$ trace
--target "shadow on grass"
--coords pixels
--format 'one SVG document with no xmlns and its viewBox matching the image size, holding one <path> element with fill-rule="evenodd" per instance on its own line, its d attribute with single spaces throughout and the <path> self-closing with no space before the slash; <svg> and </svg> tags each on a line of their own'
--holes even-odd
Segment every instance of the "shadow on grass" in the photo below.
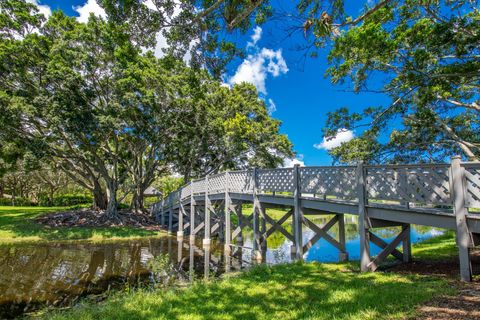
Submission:
<svg viewBox="0 0 480 320">
<path fill-rule="evenodd" d="M 40 239 L 45 240 L 79 240 L 83 239 L 100 240 L 104 240 L 110 238 L 125 238 L 151 236 L 159 235 L 160 232 L 130 227 L 100 227 L 96 228 L 86 227 L 62 227 L 54 228 L 38 224 L 33 219 L 44 214 L 74 209 L 71 207 L 0 207 L 0 243 L 16 242 L 21 241 L 32 241 Z"/>
<path fill-rule="evenodd" d="M 403 276 L 385 273 L 373 273 L 363 274 L 353 273 L 345 269 L 345 265 L 324 265 L 311 263 L 301 264 L 280 265 L 272 267 L 257 267 L 236 277 L 221 281 L 206 283 L 198 283 L 189 288 L 162 292 L 139 291 L 125 295 L 116 295 L 102 305 L 85 304 L 66 313 L 55 314 L 54 319 L 234 319 L 381 319 L 402 317 L 414 310 L 415 306 L 437 295 L 448 292 L 446 280 L 417 276 Z"/>
</svg>

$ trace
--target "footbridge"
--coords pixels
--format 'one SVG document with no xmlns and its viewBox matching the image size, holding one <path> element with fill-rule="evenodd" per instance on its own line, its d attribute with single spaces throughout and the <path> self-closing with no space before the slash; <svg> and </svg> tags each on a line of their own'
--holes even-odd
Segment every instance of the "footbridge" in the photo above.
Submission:
<svg viewBox="0 0 480 320">
<path fill-rule="evenodd" d="M 292 242 L 292 254 L 299 260 L 319 240 L 323 238 L 338 249 L 341 261 L 348 259 L 345 237 L 345 214 L 358 216 L 360 243 L 361 271 L 375 271 L 389 255 L 405 263 L 411 260 L 410 228 L 412 224 L 436 227 L 455 230 L 460 262 L 460 275 L 462 280 L 471 282 L 472 272 L 469 250 L 479 243 L 480 235 L 480 162 L 461 162 L 460 157 L 454 157 L 450 164 L 365 165 L 361 162 L 356 166 L 312 166 L 275 169 L 256 169 L 240 171 L 229 171 L 193 180 L 154 205 L 152 209 L 160 223 L 172 233 L 176 231 L 178 238 L 188 234 L 191 239 L 202 236 L 204 246 L 209 246 L 211 239 L 216 237 L 223 242 L 227 251 L 243 245 L 243 229 L 248 228 L 253 230 L 253 253 L 258 260 L 264 258 L 263 252 L 269 237 L 275 232 L 279 232 Z M 375 229 L 400 225 L 400 231 L 392 241 L 387 242 L 375 233 Z M 287 208 L 285 213 L 279 220 L 269 217 L 267 208 Z M 314 224 L 312 216 L 331 215 L 331 219 L 323 225 Z M 242 208 L 245 203 L 253 203 L 253 214 L 243 215 Z M 302 239 L 302 228 L 309 228 L 315 235 L 310 239 Z M 381 252 L 373 257 L 370 253 L 370 243 L 380 246 Z M 334 238 L 328 231 L 335 225 L 339 225 L 337 234 Z M 291 224 L 291 228 L 286 228 L 286 224 Z"/>
</svg>

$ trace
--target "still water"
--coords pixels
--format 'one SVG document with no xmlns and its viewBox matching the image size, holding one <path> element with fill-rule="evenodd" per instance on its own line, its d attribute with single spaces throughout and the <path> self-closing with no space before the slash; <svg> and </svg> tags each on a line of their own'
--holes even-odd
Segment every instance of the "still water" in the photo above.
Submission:
<svg viewBox="0 0 480 320">
<path fill-rule="evenodd" d="M 140 285 L 162 287 L 181 282 L 189 282 L 196 278 L 220 276 L 224 272 L 239 270 L 251 266 L 252 232 L 245 232 L 243 248 L 235 247 L 230 255 L 226 256 L 221 245 L 213 242 L 209 250 L 203 250 L 200 239 L 191 245 L 186 237 L 185 241 L 177 241 L 175 237 L 154 238 L 129 241 L 110 242 L 101 244 L 83 243 L 19 245 L 0 248 L 0 319 L 17 317 L 45 306 L 65 306 L 76 302 L 79 298 L 87 296 L 100 299 L 108 290 Z M 266 253 L 266 263 L 271 264 L 289 262 L 292 258 L 290 252 L 291 242 L 278 232 L 268 238 L 268 247 Z M 339 252 L 322 238 L 304 256 L 305 261 L 338 262 Z M 346 216 L 346 247 L 351 260 L 359 259 L 359 244 L 356 217 Z M 434 228 L 413 226 L 411 236 L 413 243 L 441 234 L 440 230 Z M 392 239 L 399 230 L 394 228 L 376 230 L 377 234 L 385 239 Z M 313 233 L 307 229 L 303 234 L 304 242 L 312 237 Z M 372 244 L 371 249 L 373 256 L 381 250 Z M 335 237 L 337 230 L 333 227 L 329 233 Z M 320 225 L 327 221 L 319 219 L 314 222 Z"/>
</svg>

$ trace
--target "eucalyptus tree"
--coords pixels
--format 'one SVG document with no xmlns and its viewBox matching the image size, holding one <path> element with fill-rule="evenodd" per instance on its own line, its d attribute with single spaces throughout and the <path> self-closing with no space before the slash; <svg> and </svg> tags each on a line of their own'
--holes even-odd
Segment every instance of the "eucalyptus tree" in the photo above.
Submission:
<svg viewBox="0 0 480 320">
<path fill-rule="evenodd" d="M 411 161 L 441 161 L 452 154 L 461 154 L 468 160 L 479 160 L 480 154 L 480 14 L 478 1 L 458 1 L 442 0 L 428 1 L 384 0 L 365 5 L 365 10 L 357 17 L 347 17 L 341 0 L 329 11 L 313 10 L 313 6 L 304 6 L 311 16 L 304 25 L 306 34 L 313 34 L 315 47 L 329 43 L 333 39 L 329 57 L 330 67 L 327 72 L 333 83 L 348 85 L 355 92 L 377 92 L 391 97 L 391 104 L 379 106 L 366 106 L 362 112 L 352 113 L 345 107 L 329 114 L 324 133 L 328 137 L 333 137 L 340 130 L 358 128 L 361 132 L 360 136 L 332 150 L 331 154 L 338 160 L 348 162 L 359 160 L 404 162 Z M 304 1 L 305 5 L 315 1 Z"/>
</svg>

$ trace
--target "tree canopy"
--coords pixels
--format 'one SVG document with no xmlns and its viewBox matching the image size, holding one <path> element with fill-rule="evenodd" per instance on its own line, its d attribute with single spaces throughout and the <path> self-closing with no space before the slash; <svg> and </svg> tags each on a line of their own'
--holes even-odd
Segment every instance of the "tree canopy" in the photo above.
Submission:
<svg viewBox="0 0 480 320">
<path fill-rule="evenodd" d="M 477 1 L 381 1 L 366 11 L 359 23 L 340 30 L 334 38 L 329 56 L 331 66 L 327 72 L 333 82 L 350 86 L 354 92 L 376 92 L 388 95 L 392 104 L 380 106 L 365 106 L 364 112 L 352 113 L 345 106 L 329 114 L 324 132 L 326 136 L 334 137 L 338 130 L 357 129 L 362 132 L 358 137 L 332 150 L 331 154 L 339 161 L 346 162 L 361 160 L 372 162 L 390 162 L 442 161 L 450 155 L 461 154 L 465 159 L 478 160 L 480 156 L 480 14 Z"/>
<path fill-rule="evenodd" d="M 240 167 L 249 164 L 273 167 L 292 155 L 291 144 L 287 138 L 279 133 L 279 122 L 269 116 L 264 102 L 260 100 L 254 87 L 246 84 L 225 88 L 205 70 L 186 66 L 184 62 L 170 55 L 158 60 L 150 51 L 144 52 L 142 41 L 137 41 L 128 24 L 114 23 L 92 15 L 85 25 L 57 10 L 47 21 L 37 14 L 35 7 L 22 1 L 10 0 L 1 4 L 2 18 L 0 52 L 1 69 L 0 100 L 3 141 L 21 146 L 38 161 L 52 162 L 78 183 L 93 192 L 98 207 L 106 210 L 107 216 L 114 217 L 119 202 L 129 194 L 133 195 L 132 206 L 136 209 L 143 209 L 143 193 L 157 176 L 170 172 L 178 172 L 188 178 L 224 169 Z"/>
</svg>

